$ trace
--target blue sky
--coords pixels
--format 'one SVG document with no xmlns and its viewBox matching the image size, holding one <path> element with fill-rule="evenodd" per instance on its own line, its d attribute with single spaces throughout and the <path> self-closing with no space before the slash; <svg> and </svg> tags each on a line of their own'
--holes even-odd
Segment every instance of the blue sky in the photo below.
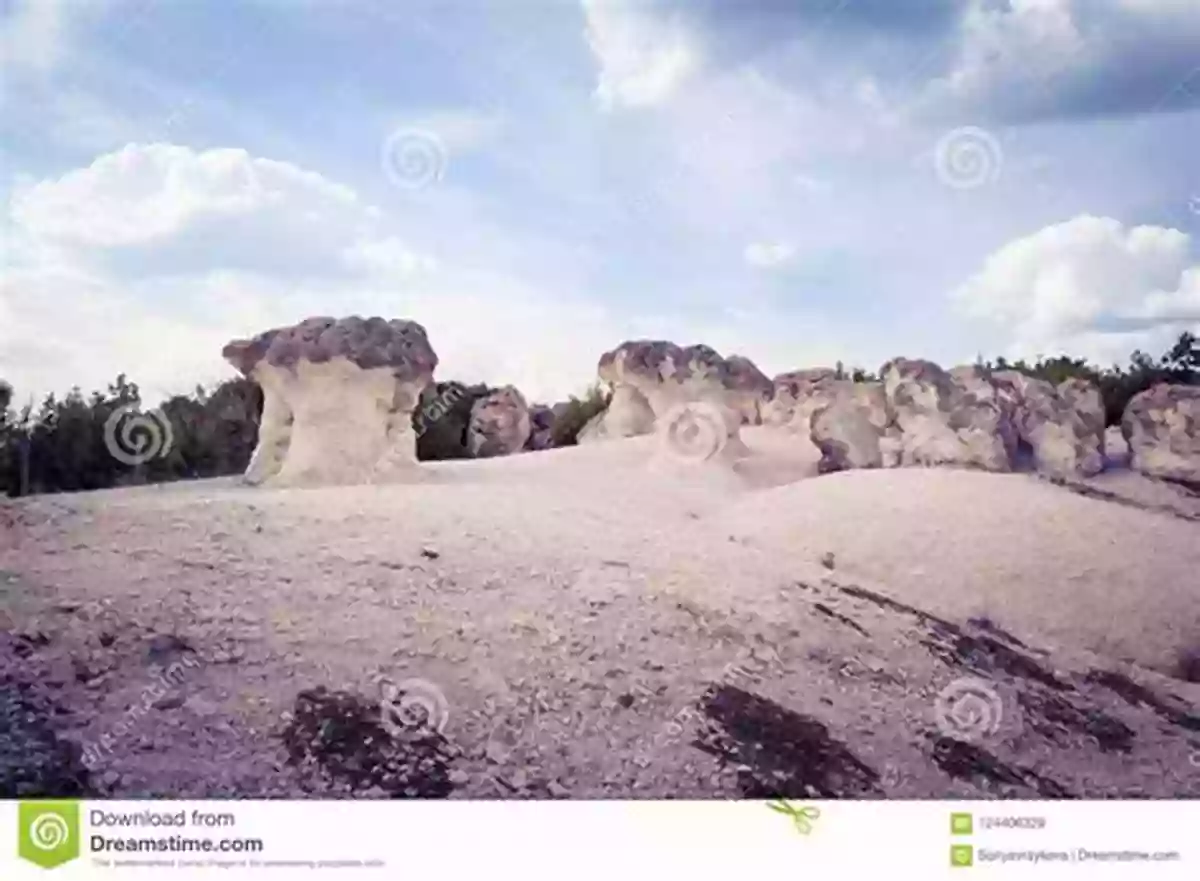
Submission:
<svg viewBox="0 0 1200 881">
<path fill-rule="evenodd" d="M 989 355 L 1081 354 L 1107 363 L 1139 347 L 1159 352 L 1180 330 L 1200 328 L 1200 4 L 1184 0 L 385 0 L 0 0 L 3 238 L 0 290 L 0 371 L 23 395 L 99 386 L 124 370 L 152 397 L 232 375 L 218 355 L 224 341 L 316 314 L 378 314 L 423 322 L 442 360 L 438 377 L 515 383 L 534 398 L 553 399 L 586 387 L 601 353 L 627 338 L 654 336 L 751 356 L 769 373 L 841 361 L 872 367 L 897 354 L 953 362 Z"/>
</svg>

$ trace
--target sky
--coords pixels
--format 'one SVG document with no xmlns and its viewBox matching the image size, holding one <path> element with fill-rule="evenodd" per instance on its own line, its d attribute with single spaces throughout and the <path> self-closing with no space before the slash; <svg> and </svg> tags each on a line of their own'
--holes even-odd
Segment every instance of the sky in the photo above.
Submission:
<svg viewBox="0 0 1200 881">
<path fill-rule="evenodd" d="M 587 389 L 601 354 L 627 339 L 665 339 L 750 357 L 768 374 L 838 362 L 874 369 L 892 356 L 926 357 L 948 366 L 985 357 L 1081 356 L 1102 364 L 1125 361 L 1134 348 L 1160 354 L 1184 330 L 1200 331 L 1200 1 L 1177 0 L 241 0 L 0 0 L 0 376 L 15 387 L 17 403 L 77 385 L 90 392 L 125 372 L 150 400 L 234 376 L 219 354 L 224 342 L 315 316 L 376 315 L 420 321 L 441 359 L 436 378 L 512 385 L 546 403 Z"/>
</svg>

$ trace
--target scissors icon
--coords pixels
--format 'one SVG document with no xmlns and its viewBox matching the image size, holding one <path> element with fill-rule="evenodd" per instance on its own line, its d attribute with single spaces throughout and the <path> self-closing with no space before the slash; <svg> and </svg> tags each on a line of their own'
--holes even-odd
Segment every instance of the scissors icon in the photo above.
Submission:
<svg viewBox="0 0 1200 881">
<path fill-rule="evenodd" d="M 795 807 L 783 799 L 777 799 L 776 801 L 768 802 L 767 807 L 774 811 L 791 817 L 796 830 L 803 835 L 809 835 L 813 829 L 812 822 L 820 817 L 820 809 L 814 806 Z"/>
</svg>

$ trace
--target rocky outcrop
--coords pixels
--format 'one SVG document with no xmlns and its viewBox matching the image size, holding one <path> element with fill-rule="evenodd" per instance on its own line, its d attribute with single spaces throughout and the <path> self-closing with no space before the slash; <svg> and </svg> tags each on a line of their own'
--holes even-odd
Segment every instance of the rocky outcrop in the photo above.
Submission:
<svg viewBox="0 0 1200 881">
<path fill-rule="evenodd" d="M 849 396 L 845 396 L 816 411 L 811 418 L 811 438 L 822 454 L 817 468 L 822 473 L 851 469 L 884 467 L 885 461 L 885 432 L 873 420 L 871 410 Z"/>
<path fill-rule="evenodd" d="M 258 445 L 245 475 L 247 482 L 299 485 L 382 481 L 417 462 L 412 414 L 423 389 L 429 384 L 438 360 L 422 326 L 412 321 L 354 317 L 339 319 L 324 317 L 310 318 L 294 326 L 269 330 L 252 338 L 230 342 L 223 349 L 224 358 L 263 389 L 264 405 Z"/>
<path fill-rule="evenodd" d="M 1165 384 L 1159 384 L 1134 396 L 1127 406 L 1122 418 L 1122 432 L 1129 445 L 1132 467 L 1149 476 L 1183 482 L 1200 487 L 1200 387 Z"/>
<path fill-rule="evenodd" d="M 1104 407 L 1097 387 L 1075 378 L 1056 386 L 1012 371 L 993 373 L 973 364 L 946 370 L 927 360 L 896 358 L 881 367 L 882 383 L 844 381 L 828 370 L 799 371 L 777 377 L 771 422 L 799 430 L 806 426 L 810 437 L 822 453 L 820 468 L 823 472 L 850 468 L 947 465 L 995 471 L 1034 470 L 1055 478 L 1090 477 L 1104 468 Z"/>
<path fill-rule="evenodd" d="M 480 458 L 513 454 L 522 451 L 530 438 L 532 427 L 529 408 L 523 396 L 515 387 L 505 386 L 476 401 L 472 409 L 470 424 L 468 432 L 469 446 L 472 456 Z"/>
<path fill-rule="evenodd" d="M 900 434 L 900 465 L 932 466 L 951 465 L 980 468 L 991 471 L 1009 471 L 1016 445 L 1010 418 L 995 387 L 989 382 L 981 369 L 972 367 L 958 368 L 953 374 L 927 360 L 898 358 L 885 364 L 880 371 L 886 396 L 890 422 Z"/>
<path fill-rule="evenodd" d="M 738 356 L 727 360 L 710 347 L 703 345 L 679 346 L 668 341 L 627 341 L 601 357 L 598 367 L 599 378 L 613 387 L 615 395 L 623 386 L 636 390 L 645 401 L 656 419 L 660 419 L 680 405 L 691 402 L 706 402 L 738 412 L 743 423 L 753 423 L 761 418 L 761 408 L 769 393 L 766 377 L 748 359 Z"/>
<path fill-rule="evenodd" d="M 1103 401 L 1098 388 L 1083 379 L 1071 378 L 1058 385 L 1014 371 L 999 371 L 990 377 L 1008 406 L 1021 446 L 1017 459 L 1018 468 L 1028 464 L 1038 472 L 1055 478 L 1090 477 L 1102 471 L 1105 463 L 1104 452 L 1105 417 Z M 1031 457 L 1030 464 L 1022 461 Z"/>
<path fill-rule="evenodd" d="M 770 394 L 769 381 L 750 360 L 740 356 L 726 359 L 706 345 L 679 346 L 667 341 L 642 340 L 626 342 L 601 357 L 598 367 L 599 378 L 613 388 L 613 397 L 603 422 L 587 427 L 583 435 L 585 440 L 643 434 L 653 431 L 659 435 L 663 449 L 675 457 L 688 461 L 708 461 L 715 457 L 737 456 L 745 450 L 737 435 L 741 424 L 760 424 L 764 405 Z"/>
</svg>

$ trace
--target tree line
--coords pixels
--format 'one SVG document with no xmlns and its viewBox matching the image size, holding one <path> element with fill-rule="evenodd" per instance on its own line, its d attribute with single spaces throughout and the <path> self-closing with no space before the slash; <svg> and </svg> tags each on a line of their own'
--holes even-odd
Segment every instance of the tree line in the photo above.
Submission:
<svg viewBox="0 0 1200 881">
<path fill-rule="evenodd" d="M 255 382 L 242 378 L 230 379 L 209 390 L 199 385 L 191 394 L 172 396 L 151 414 L 142 413 L 139 386 L 122 374 L 103 390 L 86 395 L 77 387 L 61 398 L 50 393 L 36 408 L 32 402 L 15 409 L 16 391 L 0 378 L 0 494 L 17 495 L 85 490 L 236 474 L 245 470 L 256 442 L 263 397 Z M 1116 424 L 1133 395 L 1161 381 L 1200 386 L 1200 346 L 1195 335 L 1185 331 L 1168 351 L 1157 358 L 1135 350 L 1127 365 L 1102 368 L 1070 356 L 1011 361 L 1000 358 L 976 363 L 990 370 L 1012 369 L 1056 383 L 1077 376 L 1097 384 L 1104 400 L 1108 424 Z M 467 433 L 473 403 L 493 390 L 484 384 L 441 382 L 428 386 L 412 416 L 419 460 L 470 458 Z M 572 445 L 585 422 L 607 407 L 608 397 L 596 386 L 582 398 L 574 398 L 557 408 L 551 436 L 555 446 Z M 839 373 L 859 381 L 875 378 L 857 367 L 848 371 L 838 364 Z"/>
</svg>

